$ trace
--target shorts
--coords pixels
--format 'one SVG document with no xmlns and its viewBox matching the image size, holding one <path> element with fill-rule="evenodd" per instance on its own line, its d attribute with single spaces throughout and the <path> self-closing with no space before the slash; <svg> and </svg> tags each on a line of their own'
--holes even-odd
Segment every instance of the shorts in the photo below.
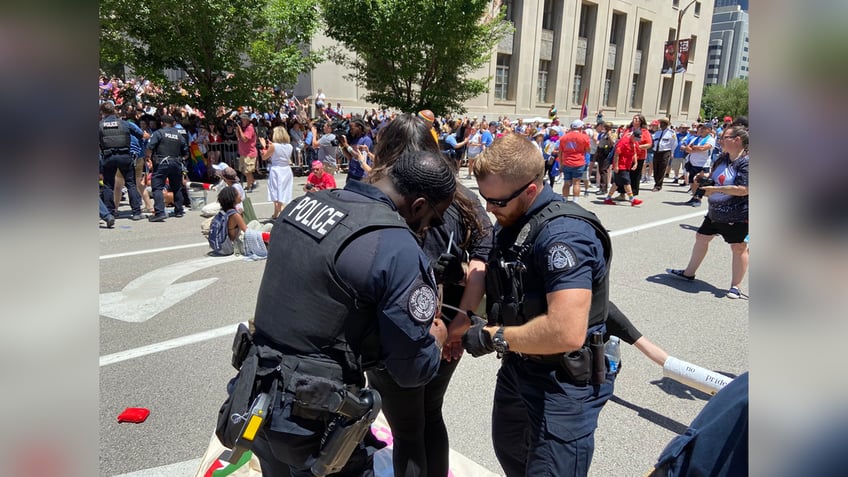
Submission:
<svg viewBox="0 0 848 477">
<path fill-rule="evenodd" d="M 709 167 L 700 167 L 694 166 L 690 163 L 685 163 L 685 169 L 690 175 L 690 181 L 694 179 L 694 176 L 701 172 L 705 173 L 709 173 Z"/>
<path fill-rule="evenodd" d="M 743 243 L 749 232 L 749 222 L 721 223 L 713 222 L 709 217 L 705 217 L 704 221 L 696 233 L 710 236 L 717 235 L 721 235 L 724 239 L 726 243 L 730 244 Z"/>
<path fill-rule="evenodd" d="M 583 174 L 586 169 L 585 165 L 577 167 L 562 167 L 563 176 L 563 180 L 566 181 L 578 180 L 582 178 Z"/>
<path fill-rule="evenodd" d="M 238 156 L 238 164 L 239 170 L 243 173 L 252 173 L 256 171 L 256 158 L 252 157 Z"/>
<path fill-rule="evenodd" d="M 684 161 L 685 158 L 681 157 L 675 157 L 671 159 L 670 166 L 672 170 L 679 170 L 682 165 L 683 165 Z"/>
<path fill-rule="evenodd" d="M 623 187 L 627 185 L 631 185 L 630 172 L 629 170 L 619 170 L 614 175 L 614 181 L 615 185 Z"/>
</svg>

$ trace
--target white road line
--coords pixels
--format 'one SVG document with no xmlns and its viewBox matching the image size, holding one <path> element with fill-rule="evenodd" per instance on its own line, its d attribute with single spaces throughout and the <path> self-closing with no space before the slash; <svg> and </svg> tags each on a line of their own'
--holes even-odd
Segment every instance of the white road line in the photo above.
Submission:
<svg viewBox="0 0 848 477">
<path fill-rule="evenodd" d="M 157 343 L 133 349 L 118 352 L 100 357 L 99 363 L 100 367 L 136 358 L 143 356 L 168 350 L 229 335 L 235 335 L 238 323 L 222 327 Z"/>
<path fill-rule="evenodd" d="M 235 332 L 236 324 L 223 327 L 154 344 L 107 355 L 100 358 L 100 367 L 167 350 L 224 336 Z M 703 209 L 701 211 L 661 220 L 610 232 L 610 236 L 614 237 L 642 230 L 705 215 Z M 154 251 L 129 252 L 127 255 L 143 253 L 154 253 Z M 177 246 L 184 249 L 189 246 Z M 171 247 L 159 250 L 174 249 Z M 104 256 L 111 258 L 113 256 Z"/>
<path fill-rule="evenodd" d="M 703 210 L 687 214 L 644 224 L 636 226 L 609 232 L 610 237 L 614 237 L 638 231 L 688 219 L 700 216 L 704 216 L 706 212 Z"/>
<path fill-rule="evenodd" d="M 208 242 L 182 245 L 152 249 L 106 255 L 100 256 L 99 259 L 104 260 L 115 258 L 120 258 L 130 256 L 140 255 L 154 253 L 176 250 L 204 246 L 209 246 Z"/>
</svg>

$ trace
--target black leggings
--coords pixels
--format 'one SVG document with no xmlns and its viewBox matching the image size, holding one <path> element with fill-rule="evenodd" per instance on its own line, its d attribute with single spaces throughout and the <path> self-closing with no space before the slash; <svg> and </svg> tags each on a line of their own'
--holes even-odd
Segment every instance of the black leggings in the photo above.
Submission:
<svg viewBox="0 0 848 477">
<path fill-rule="evenodd" d="M 383 405 L 382 409 L 391 428 L 393 437 L 393 459 L 394 477 L 447 477 L 449 470 L 449 447 L 448 436 L 442 413 L 444 396 L 452 375 L 458 364 L 458 360 L 450 362 L 442 361 L 437 374 L 427 385 L 413 388 L 401 388 L 385 370 L 367 372 L 369 384 L 380 392 Z"/>
</svg>

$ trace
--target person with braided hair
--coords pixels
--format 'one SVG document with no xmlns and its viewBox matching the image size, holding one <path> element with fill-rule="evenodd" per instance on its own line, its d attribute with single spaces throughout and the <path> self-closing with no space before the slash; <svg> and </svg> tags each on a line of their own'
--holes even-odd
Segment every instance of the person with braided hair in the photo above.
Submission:
<svg viewBox="0 0 848 477">
<path fill-rule="evenodd" d="M 470 326 L 470 319 L 465 312 L 455 310 L 475 310 L 481 303 L 484 290 L 485 266 L 491 246 L 492 224 L 475 194 L 458 182 L 456 192 L 440 226 L 430 228 L 423 237 L 422 248 L 436 270 L 436 281 L 442 291 L 441 303 L 451 307 L 441 309 L 441 316 L 448 325 L 448 338 L 442 353 L 442 358 L 437 375 L 429 383 L 415 387 L 403 387 L 385 371 L 377 369 L 367 372 L 369 381 L 382 395 L 384 412 L 393 434 L 393 464 L 395 476 L 419 476 L 446 477 L 449 471 L 449 440 L 442 413 L 445 391 L 463 353 L 461 337 Z M 399 116 L 382 130 L 374 151 L 375 158 L 370 180 L 378 181 L 396 167 L 398 158 L 410 151 L 427 151 L 438 154 L 438 146 L 430 137 L 431 126 L 414 115 L 404 114 Z"/>
<path fill-rule="evenodd" d="M 430 381 L 437 372 L 447 331 L 437 312 L 436 285 L 429 270 L 429 261 L 419 247 L 420 237 L 440 223 L 453 198 L 456 185 L 454 173 L 439 155 L 424 150 L 402 153 L 390 171 L 371 183 L 348 181 L 343 189 L 322 190 L 296 198 L 283 209 L 272 230 L 267 260 L 255 308 L 252 343 L 263 358 L 251 368 L 244 366 L 227 388 L 231 395 L 239 396 L 242 389 L 259 389 L 274 396 L 267 414 L 272 417 L 249 447 L 260 460 L 263 476 L 311 477 L 329 426 L 344 415 L 340 408 L 328 407 L 339 389 L 356 396 L 373 393 L 367 388 L 364 371 L 379 366 L 401 386 L 418 387 Z M 372 476 L 375 441 L 365 434 L 338 475 L 353 476 Z M 229 402 L 251 402 L 253 395 L 243 401 L 234 399 Z"/>
</svg>

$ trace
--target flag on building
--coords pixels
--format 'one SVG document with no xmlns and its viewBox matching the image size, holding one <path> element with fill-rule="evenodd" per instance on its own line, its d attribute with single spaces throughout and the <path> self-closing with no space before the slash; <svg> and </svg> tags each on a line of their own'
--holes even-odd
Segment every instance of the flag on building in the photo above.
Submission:
<svg viewBox="0 0 848 477">
<path fill-rule="evenodd" d="M 581 121 L 587 117 L 588 115 L 587 101 L 588 95 L 588 87 L 584 92 L 581 109 L 580 115 L 580 119 Z"/>
</svg>

